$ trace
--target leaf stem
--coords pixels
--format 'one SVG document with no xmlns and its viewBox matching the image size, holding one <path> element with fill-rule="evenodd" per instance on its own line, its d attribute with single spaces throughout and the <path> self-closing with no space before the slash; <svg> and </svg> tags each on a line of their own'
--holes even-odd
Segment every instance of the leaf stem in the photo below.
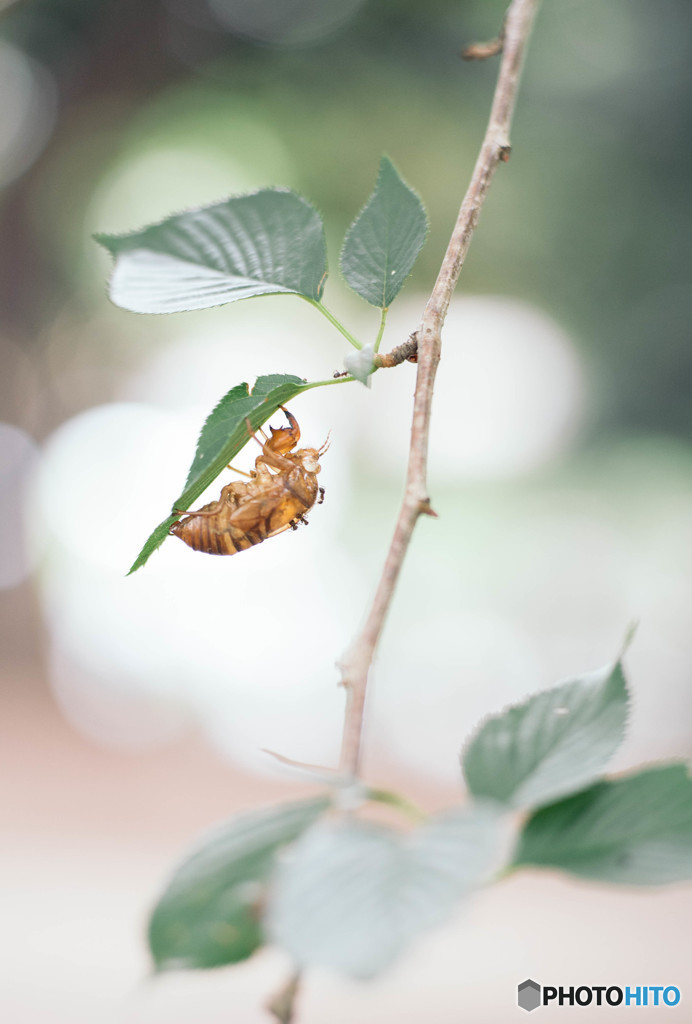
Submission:
<svg viewBox="0 0 692 1024">
<path fill-rule="evenodd" d="M 329 321 L 355 348 L 359 350 L 363 348 L 363 344 L 354 337 L 343 324 L 339 321 L 337 317 L 333 314 L 319 301 L 303 296 L 302 297 L 308 302 L 321 312 Z"/>
<path fill-rule="evenodd" d="M 381 318 L 379 331 L 374 344 L 374 353 L 378 353 L 385 327 L 388 310 L 388 306 L 381 309 Z"/>
<path fill-rule="evenodd" d="M 310 390 L 314 388 L 353 382 L 357 379 L 349 375 L 341 376 L 340 376 L 310 383 L 304 386 L 302 390 L 305 391 Z"/>
<path fill-rule="evenodd" d="M 375 597 L 364 625 L 341 661 L 342 682 L 347 695 L 340 764 L 343 773 L 356 779 L 360 771 L 363 723 L 369 672 L 415 525 L 420 515 L 432 513 L 426 484 L 430 418 L 434 381 L 440 357 L 442 328 L 453 292 L 494 173 L 500 163 L 509 160 L 510 148 L 509 133 L 526 46 L 538 5 L 538 0 L 511 0 L 504 23 L 503 51 L 487 129 L 438 277 L 417 331 L 417 375 L 405 495 Z"/>
<path fill-rule="evenodd" d="M 367 788 L 365 795 L 369 800 L 393 807 L 411 820 L 419 824 L 426 819 L 426 815 L 415 805 L 407 799 L 394 792 L 388 790 Z"/>
</svg>

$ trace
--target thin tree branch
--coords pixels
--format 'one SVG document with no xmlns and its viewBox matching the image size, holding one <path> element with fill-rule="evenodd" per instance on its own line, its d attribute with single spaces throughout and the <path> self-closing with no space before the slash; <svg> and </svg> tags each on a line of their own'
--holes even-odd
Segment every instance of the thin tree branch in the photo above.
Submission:
<svg viewBox="0 0 692 1024">
<path fill-rule="evenodd" d="M 294 1019 L 296 999 L 300 988 L 301 976 L 300 972 L 293 973 L 280 989 L 266 1002 L 265 1007 L 275 1018 L 281 1024 L 292 1024 Z"/>
<path fill-rule="evenodd" d="M 348 692 L 340 763 L 341 771 L 353 778 L 359 774 L 363 721 L 369 672 L 408 546 L 418 517 L 423 514 L 433 515 L 427 491 L 427 464 L 432 395 L 441 347 L 441 331 L 453 292 L 494 173 L 499 163 L 509 160 L 510 148 L 509 133 L 524 55 L 539 0 L 512 0 L 505 16 L 502 57 L 487 130 L 435 285 L 416 334 L 418 366 L 405 494 L 381 578 L 366 622 L 341 662 L 342 683 Z"/>
<path fill-rule="evenodd" d="M 417 362 L 417 336 L 415 331 L 405 342 L 385 354 L 376 354 L 373 361 L 375 368 L 391 368 L 407 360 L 413 362 Z"/>
</svg>

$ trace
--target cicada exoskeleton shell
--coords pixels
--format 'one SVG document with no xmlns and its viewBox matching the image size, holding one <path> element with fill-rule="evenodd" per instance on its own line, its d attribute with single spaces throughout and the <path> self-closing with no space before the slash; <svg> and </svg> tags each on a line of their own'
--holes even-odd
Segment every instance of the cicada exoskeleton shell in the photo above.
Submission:
<svg viewBox="0 0 692 1024">
<path fill-rule="evenodd" d="M 246 481 L 237 481 L 224 486 L 218 499 L 192 512 L 185 512 L 183 518 L 171 526 L 170 533 L 178 537 L 195 550 L 211 554 L 231 555 L 255 545 L 305 521 L 306 513 L 315 503 L 322 489 L 318 487 L 317 475 L 320 471 L 319 456 L 326 448 L 294 450 L 300 438 L 300 429 L 294 416 L 284 409 L 289 422 L 289 428 L 270 428 L 272 436 L 261 442 L 262 452 L 255 461 L 255 468 Z"/>
</svg>

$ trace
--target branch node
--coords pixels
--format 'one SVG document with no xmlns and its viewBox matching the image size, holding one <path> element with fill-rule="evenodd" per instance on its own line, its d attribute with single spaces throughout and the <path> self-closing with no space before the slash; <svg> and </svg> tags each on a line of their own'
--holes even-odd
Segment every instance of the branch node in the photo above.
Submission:
<svg viewBox="0 0 692 1024">
<path fill-rule="evenodd" d="M 439 518 L 438 514 L 431 506 L 429 496 L 419 502 L 419 514 L 420 514 L 435 518 Z"/>
<path fill-rule="evenodd" d="M 500 161 L 505 163 L 509 162 L 511 154 L 512 148 L 510 144 L 505 144 L 500 146 L 499 151 L 499 155 Z"/>
<path fill-rule="evenodd" d="M 416 331 L 409 336 L 408 340 L 385 354 L 375 354 L 373 362 L 376 368 L 390 368 L 400 364 L 404 361 L 417 362 L 417 352 L 418 344 Z"/>
<path fill-rule="evenodd" d="M 469 45 L 461 51 L 461 57 L 465 60 L 484 60 L 500 54 L 504 49 L 507 15 L 505 15 L 497 38 L 491 40 L 485 43 L 477 43 Z"/>
<path fill-rule="evenodd" d="M 468 61 L 477 60 L 484 60 L 502 53 L 504 43 L 502 37 L 498 37 L 485 43 L 477 43 L 471 44 L 463 49 L 460 54 L 463 59 Z"/>
</svg>

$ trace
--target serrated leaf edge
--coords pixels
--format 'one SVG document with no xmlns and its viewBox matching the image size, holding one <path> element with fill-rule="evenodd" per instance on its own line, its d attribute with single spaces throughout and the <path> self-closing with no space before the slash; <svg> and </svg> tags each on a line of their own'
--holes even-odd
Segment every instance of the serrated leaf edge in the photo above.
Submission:
<svg viewBox="0 0 692 1024">
<path fill-rule="evenodd" d="M 343 240 L 339 254 L 339 268 L 341 275 L 348 287 L 366 301 L 370 302 L 352 287 L 348 281 L 342 269 L 342 259 L 345 248 L 353 232 L 373 201 L 381 178 L 385 161 L 393 169 L 399 181 L 418 201 L 423 212 L 426 226 L 425 234 L 419 252 L 421 251 L 429 235 L 430 225 L 428 214 L 420 195 L 399 172 L 397 167 L 388 155 L 383 154 L 381 158 L 375 185 L 370 195 L 348 228 Z M 415 265 L 415 259 L 408 273 L 401 283 L 401 289 L 412 272 Z M 380 305 L 375 307 L 382 309 L 389 307 Z"/>
</svg>

